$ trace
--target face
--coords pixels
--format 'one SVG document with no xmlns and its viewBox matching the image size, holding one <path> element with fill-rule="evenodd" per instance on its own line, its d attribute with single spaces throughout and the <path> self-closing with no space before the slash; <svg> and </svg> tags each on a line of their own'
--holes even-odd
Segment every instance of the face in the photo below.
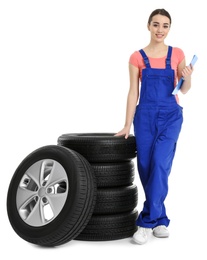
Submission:
<svg viewBox="0 0 207 260">
<path fill-rule="evenodd" d="M 170 29 L 170 22 L 169 18 L 163 15 L 162 15 L 159 14 L 152 17 L 152 20 L 150 24 L 148 24 L 148 29 L 151 33 L 151 39 L 157 42 L 162 42 L 167 36 Z"/>
</svg>

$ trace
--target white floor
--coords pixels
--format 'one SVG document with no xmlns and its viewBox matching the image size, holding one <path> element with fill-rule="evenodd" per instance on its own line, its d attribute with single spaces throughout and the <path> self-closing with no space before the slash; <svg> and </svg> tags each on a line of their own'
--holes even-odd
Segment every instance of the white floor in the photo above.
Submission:
<svg viewBox="0 0 207 260">
<path fill-rule="evenodd" d="M 85 259 L 83 258 L 92 259 L 130 259 L 152 259 L 156 260 L 172 259 L 186 259 L 190 258 L 193 259 L 206 260 L 207 258 L 205 236 L 206 235 L 201 227 L 189 227 L 189 221 L 184 222 L 182 225 L 175 221 L 169 228 L 170 232 L 170 237 L 168 238 L 159 239 L 150 234 L 148 243 L 140 246 L 134 243 L 131 238 L 119 240 L 102 242 L 96 242 L 78 241 L 74 240 L 55 248 L 44 248 L 29 243 L 23 240 L 16 235 L 7 222 L 3 224 L 3 233 L 1 233 L 1 254 L 11 259 L 14 255 L 18 259 L 28 259 L 32 260 L 41 259 L 57 259 L 61 258 L 72 259 Z"/>
</svg>

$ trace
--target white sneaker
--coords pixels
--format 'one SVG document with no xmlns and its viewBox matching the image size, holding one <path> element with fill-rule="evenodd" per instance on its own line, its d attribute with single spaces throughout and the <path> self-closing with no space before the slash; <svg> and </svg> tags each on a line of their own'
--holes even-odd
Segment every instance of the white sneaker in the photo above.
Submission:
<svg viewBox="0 0 207 260">
<path fill-rule="evenodd" d="M 146 228 L 140 227 L 138 227 L 138 230 L 135 234 L 134 232 L 133 239 L 137 244 L 141 245 L 146 243 L 148 239 L 147 235 Z"/>
<path fill-rule="evenodd" d="M 166 227 L 167 226 L 162 225 L 155 227 L 153 230 L 153 235 L 156 237 L 160 238 L 164 238 L 169 237 L 169 232 Z"/>
</svg>

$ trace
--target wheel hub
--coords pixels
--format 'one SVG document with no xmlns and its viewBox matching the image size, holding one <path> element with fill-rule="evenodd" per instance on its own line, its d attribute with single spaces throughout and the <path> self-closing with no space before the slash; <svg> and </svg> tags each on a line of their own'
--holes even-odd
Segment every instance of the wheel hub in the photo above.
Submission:
<svg viewBox="0 0 207 260">
<path fill-rule="evenodd" d="M 44 197 L 46 193 L 46 191 L 44 187 L 41 187 L 38 192 L 38 196 L 40 197 Z"/>
</svg>

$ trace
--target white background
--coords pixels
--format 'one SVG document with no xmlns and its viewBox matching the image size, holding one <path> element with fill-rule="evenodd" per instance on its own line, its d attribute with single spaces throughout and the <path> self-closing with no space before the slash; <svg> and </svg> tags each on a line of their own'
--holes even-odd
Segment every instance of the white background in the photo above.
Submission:
<svg viewBox="0 0 207 260">
<path fill-rule="evenodd" d="M 205 1 L 184 1 L 150 0 L 146 1 L 130 0 L 79 0 L 75 1 L 49 0 L 34 1 L 26 0 L 0 0 L 0 83 L 1 157 L 1 186 L 0 193 L 1 231 L 0 240 L 1 254 L 9 258 L 14 252 L 16 257 L 35 259 L 39 258 L 54 259 L 61 257 L 86 257 L 92 259 L 111 259 L 115 257 L 121 259 L 146 257 L 144 259 L 165 259 L 169 257 L 193 258 L 206 259 L 207 255 L 204 242 L 206 238 L 206 177 L 206 70 L 205 61 L 207 60 L 206 47 L 206 14 Z M 6 206 L 7 190 L 14 171 L 23 159 L 34 150 L 44 145 L 57 144 L 57 138 L 65 133 L 100 132 L 118 132 L 123 126 L 125 118 L 126 98 L 129 86 L 128 63 L 129 56 L 135 51 L 149 44 L 149 33 L 147 29 L 147 21 L 150 14 L 155 8 L 164 8 L 169 11 L 172 17 L 172 28 L 165 43 L 184 49 L 188 64 L 195 53 L 198 57 L 192 80 L 192 88 L 186 96 L 179 93 L 181 104 L 184 108 L 184 122 L 178 145 L 173 167 L 169 181 L 170 187 L 166 205 L 170 220 L 170 239 L 158 239 L 151 237 L 146 245 L 140 246 L 132 243 L 131 238 L 122 240 L 101 242 L 73 241 L 57 248 L 47 249 L 30 244 L 18 237 L 11 227 L 7 217 Z M 138 176 L 135 180 L 139 190 L 138 210 L 142 209 L 143 195 Z"/>
</svg>

